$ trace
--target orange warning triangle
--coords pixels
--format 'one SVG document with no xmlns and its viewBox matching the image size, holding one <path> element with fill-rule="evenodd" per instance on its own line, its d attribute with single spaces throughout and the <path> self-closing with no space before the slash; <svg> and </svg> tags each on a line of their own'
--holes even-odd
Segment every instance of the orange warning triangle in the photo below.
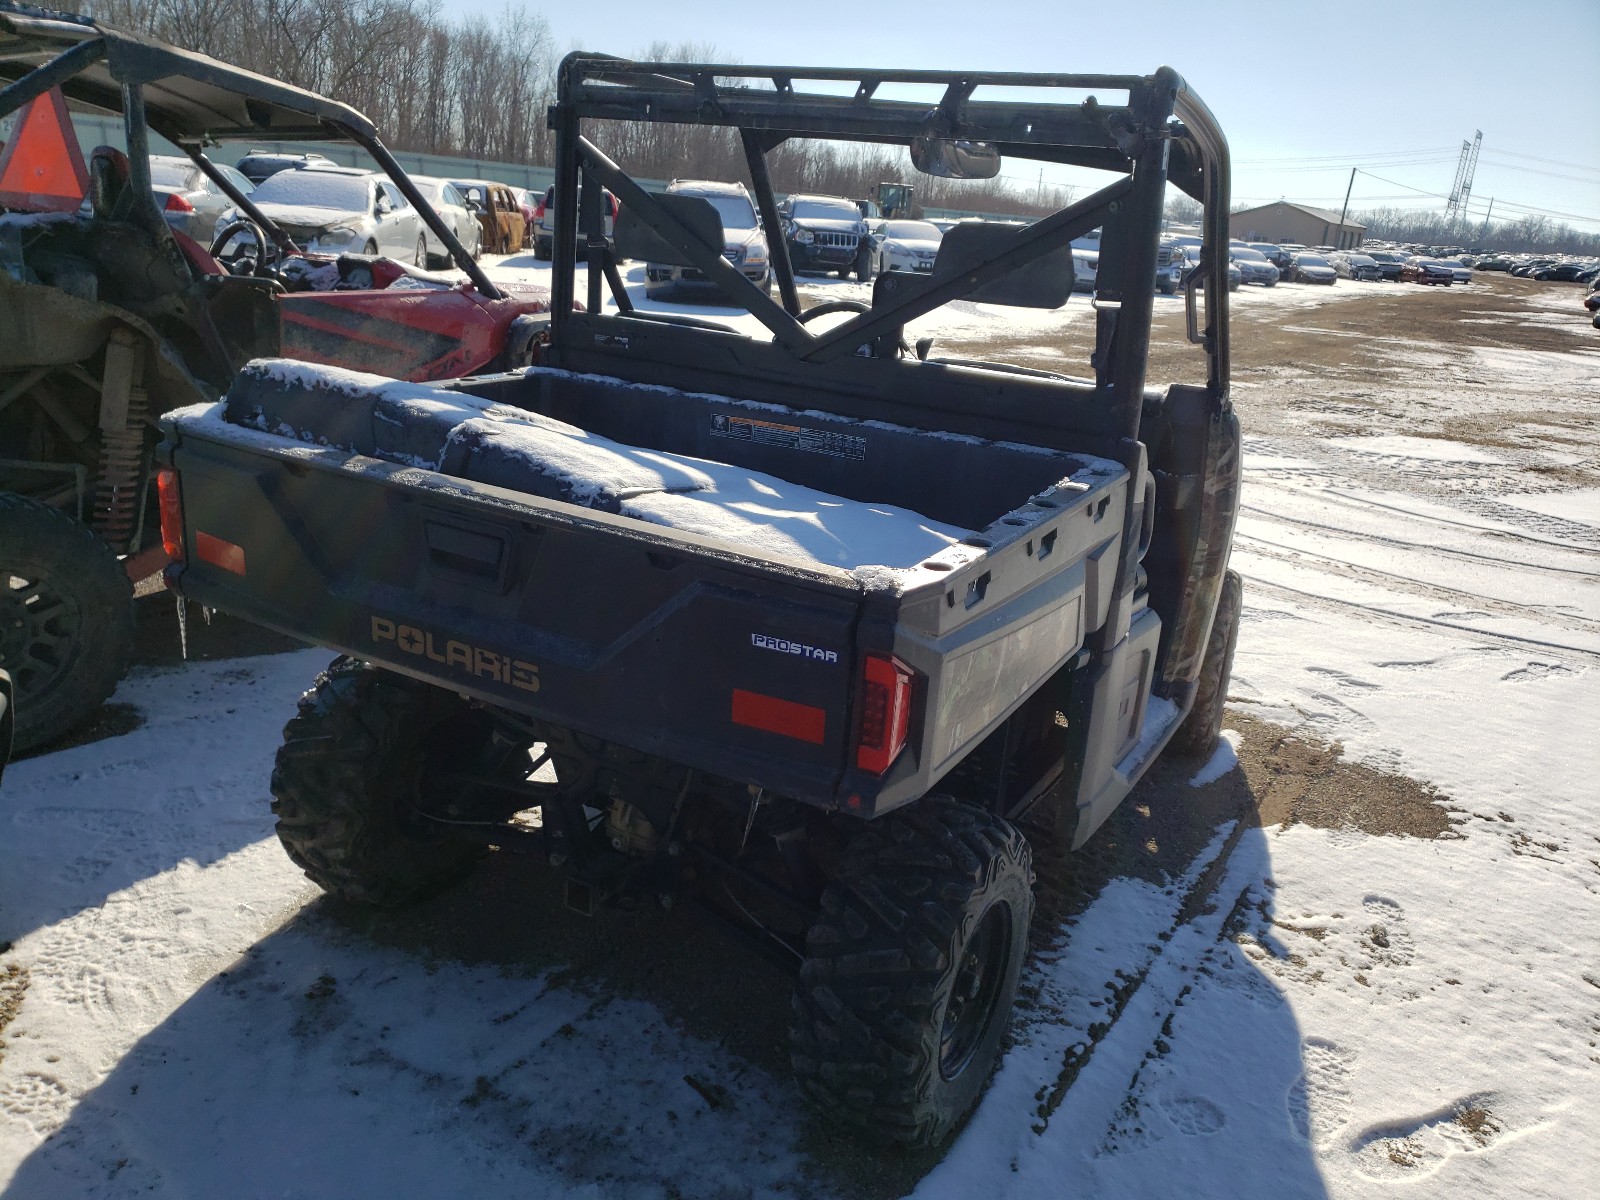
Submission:
<svg viewBox="0 0 1600 1200">
<path fill-rule="evenodd" d="M 0 152 L 0 205 L 15 209 L 71 212 L 77 210 L 88 188 L 88 172 L 62 92 L 55 88 L 29 102 L 19 112 L 11 138 Z"/>
</svg>

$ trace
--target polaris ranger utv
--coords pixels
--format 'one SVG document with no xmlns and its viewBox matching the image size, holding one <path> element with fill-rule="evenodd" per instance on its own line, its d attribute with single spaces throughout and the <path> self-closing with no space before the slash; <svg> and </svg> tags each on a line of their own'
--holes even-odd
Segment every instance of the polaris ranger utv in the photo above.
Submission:
<svg viewBox="0 0 1600 1200">
<path fill-rule="evenodd" d="M 959 73 L 639 63 L 580 52 L 565 59 L 550 120 L 559 137 L 551 344 L 540 366 L 425 388 L 272 360 L 248 365 L 224 401 L 167 415 L 162 488 L 169 585 L 189 602 L 222 609 L 340 652 L 289 721 L 271 782 L 279 835 L 291 857 L 324 889 L 355 902 L 395 906 L 462 878 L 490 848 L 527 852 L 568 873 L 568 903 L 695 901 L 795 970 L 791 1063 L 805 1091 L 824 1111 L 872 1136 L 933 1145 L 969 1111 L 996 1060 L 1025 956 L 1033 904 L 1030 847 L 1015 822 L 1032 808 L 1055 809 L 1058 837 L 1074 848 L 1090 836 L 1163 750 L 1204 751 L 1217 736 L 1239 617 L 1239 578 L 1226 570 L 1238 499 L 1240 432 L 1228 398 L 1227 146 L 1205 107 L 1170 68 L 1146 77 Z M 1108 169 L 1114 182 L 1029 227 L 973 223 L 949 231 L 931 276 L 883 275 L 865 300 L 800 306 L 765 157 L 788 138 L 897 143 L 931 175 L 992 177 L 1003 155 Z M 614 122 L 708 123 L 738 133 L 777 272 L 777 302 L 724 259 L 721 221 L 703 198 L 648 194 L 604 152 Z M 928 338 L 907 347 L 906 325 L 951 301 L 1057 308 L 1072 297 L 1071 239 L 1103 227 L 1091 364 L 1083 377 L 938 355 Z M 1206 382 L 1148 389 L 1145 376 L 1162 205 L 1169 181 L 1204 203 L 1209 256 L 1188 285 L 1189 336 L 1203 346 Z M 633 307 L 618 259 L 692 265 L 741 303 L 763 332 Z M 1122 94 L 1117 102 L 981 99 L 1009 86 Z M 595 201 L 608 189 L 623 203 L 612 250 Z M 575 306 L 578 245 L 588 250 L 586 305 Z M 879 97 L 921 84 L 931 103 Z M 795 78 L 830 81 L 829 95 L 796 91 Z"/>
</svg>

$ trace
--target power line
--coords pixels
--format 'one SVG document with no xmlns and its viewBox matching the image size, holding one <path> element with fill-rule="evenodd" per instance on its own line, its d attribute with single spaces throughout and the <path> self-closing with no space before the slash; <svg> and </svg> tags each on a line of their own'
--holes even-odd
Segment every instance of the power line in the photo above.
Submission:
<svg viewBox="0 0 1600 1200">
<path fill-rule="evenodd" d="M 1600 179 L 1565 174 L 1509 163 L 1496 162 L 1491 159 L 1487 165 L 1498 170 L 1507 170 L 1560 179 L 1585 183 L 1594 186 L 1600 186 Z"/>
<path fill-rule="evenodd" d="M 1399 150 L 1363 153 L 1316 156 L 1292 156 L 1252 159 L 1233 159 L 1234 165 L 1252 165 L 1343 161 L 1346 165 L 1397 158 L 1406 160 L 1425 155 L 1447 154 L 1453 158 L 1458 148 L 1453 145 L 1412 150 Z"/>
<path fill-rule="evenodd" d="M 1558 166 L 1593 171 L 1600 171 L 1600 168 L 1595 167 L 1591 164 L 1583 164 L 1551 159 L 1509 151 L 1491 150 L 1487 153 L 1524 159 Z"/>
</svg>

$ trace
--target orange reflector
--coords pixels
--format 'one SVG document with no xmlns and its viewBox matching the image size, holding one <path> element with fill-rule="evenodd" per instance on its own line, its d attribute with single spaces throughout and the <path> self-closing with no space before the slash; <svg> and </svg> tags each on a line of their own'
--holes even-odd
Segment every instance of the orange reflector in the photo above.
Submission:
<svg viewBox="0 0 1600 1200">
<path fill-rule="evenodd" d="M 71 212 L 77 210 L 88 187 L 88 173 L 62 92 L 58 86 L 28 102 L 17 115 L 9 141 L 0 152 L 0 205 L 32 211 L 43 210 Z"/>
<path fill-rule="evenodd" d="M 184 558 L 183 535 L 183 513 L 177 472 L 169 467 L 158 470 L 157 483 L 161 535 L 166 553 L 175 562 L 182 562 Z"/>
<path fill-rule="evenodd" d="M 196 531 L 194 537 L 195 553 L 200 560 L 242 576 L 246 575 L 245 553 L 242 547 L 201 531 Z"/>
<path fill-rule="evenodd" d="M 826 711 L 821 708 L 735 688 L 732 695 L 732 721 L 737 724 L 819 745 L 825 741 Z"/>
</svg>

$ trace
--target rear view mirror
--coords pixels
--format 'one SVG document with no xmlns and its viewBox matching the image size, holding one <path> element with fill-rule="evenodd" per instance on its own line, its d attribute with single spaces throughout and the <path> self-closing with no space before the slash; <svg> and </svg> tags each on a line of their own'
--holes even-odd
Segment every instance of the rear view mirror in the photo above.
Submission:
<svg viewBox="0 0 1600 1200">
<path fill-rule="evenodd" d="M 1001 156 L 993 143 L 960 139 L 914 138 L 909 147 L 914 167 L 922 173 L 941 178 L 962 179 L 987 179 L 995 177 L 1000 171 Z"/>
<path fill-rule="evenodd" d="M 1075 274 L 1070 246 L 1062 246 L 1020 266 L 1006 275 L 963 296 L 965 300 L 1010 306 L 1055 309 L 1065 303 L 1072 293 Z M 936 258 L 934 276 L 938 279 L 968 272 L 980 266 L 1000 249 L 1001 245 L 1020 231 L 1018 226 L 973 221 L 957 224 L 945 233 Z"/>
<path fill-rule="evenodd" d="M 616 255 L 620 258 L 672 266 L 694 266 L 687 253 L 646 222 L 636 205 L 624 206 L 616 221 L 615 232 Z M 712 255 L 721 256 L 725 245 L 722 222 L 717 210 L 709 201 L 698 197 L 660 194 L 651 197 L 659 206 L 688 228 L 693 240 Z"/>
</svg>

